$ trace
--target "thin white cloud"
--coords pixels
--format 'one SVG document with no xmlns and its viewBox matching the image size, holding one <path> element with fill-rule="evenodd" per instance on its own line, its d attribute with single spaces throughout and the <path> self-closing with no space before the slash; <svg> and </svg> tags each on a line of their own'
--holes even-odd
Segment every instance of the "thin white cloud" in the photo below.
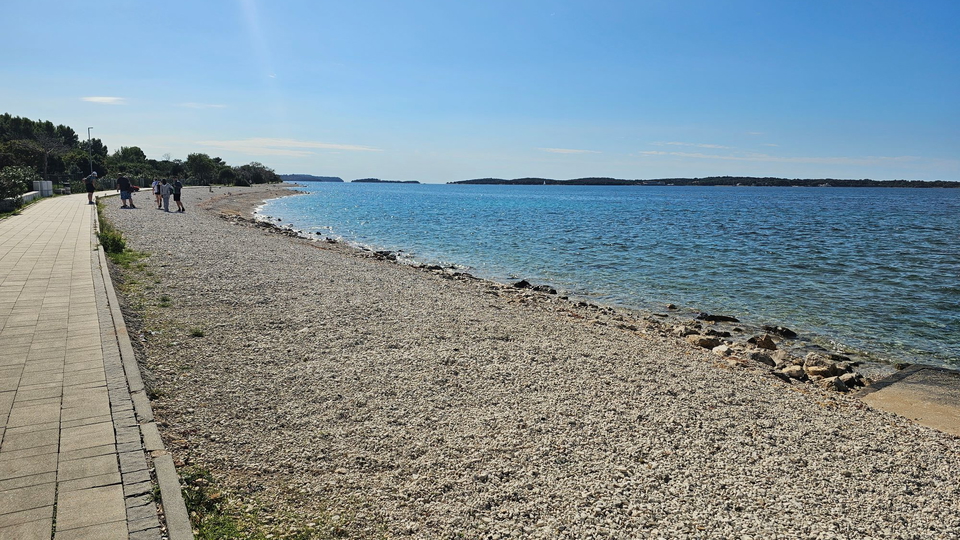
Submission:
<svg viewBox="0 0 960 540">
<path fill-rule="evenodd" d="M 779 147 L 779 145 L 778 144 L 770 143 L 765 143 L 761 145 L 763 146 L 772 147 Z"/>
<path fill-rule="evenodd" d="M 597 154 L 602 152 L 597 151 L 577 149 L 551 148 L 537 148 L 539 150 L 552 153 L 565 154 L 586 154 L 590 153 Z"/>
<path fill-rule="evenodd" d="M 722 145 L 714 144 L 689 143 L 685 142 L 678 142 L 675 141 L 671 142 L 656 142 L 652 144 L 659 146 L 666 145 L 692 147 L 712 149 L 728 149 L 732 147 Z"/>
<path fill-rule="evenodd" d="M 308 141 L 302 141 L 291 139 L 261 138 L 252 138 L 243 140 L 205 141 L 198 141 L 198 144 L 215 148 L 221 150 L 253 155 L 275 155 L 303 157 L 315 154 L 314 150 L 333 150 L 371 152 L 377 152 L 382 150 L 366 146 Z"/>
<path fill-rule="evenodd" d="M 210 104 L 202 103 L 188 102 L 179 104 L 180 107 L 196 109 L 218 109 L 225 108 L 228 106 L 221 104 Z"/>
<path fill-rule="evenodd" d="M 81 100 L 89 102 L 102 104 L 113 105 L 122 105 L 126 103 L 126 98 L 118 97 L 96 96 L 91 96 L 89 97 L 81 97 Z"/>
</svg>

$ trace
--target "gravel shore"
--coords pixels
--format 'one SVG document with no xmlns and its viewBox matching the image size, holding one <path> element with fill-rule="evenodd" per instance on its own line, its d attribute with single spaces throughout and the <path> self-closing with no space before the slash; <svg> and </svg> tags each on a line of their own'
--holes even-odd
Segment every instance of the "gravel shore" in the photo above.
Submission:
<svg viewBox="0 0 960 540">
<path fill-rule="evenodd" d="M 120 210 L 116 198 L 107 199 L 106 216 L 123 232 L 129 247 L 152 254 L 144 262 L 155 279 L 145 301 L 127 297 L 131 327 L 144 330 L 141 350 L 165 441 L 179 462 L 203 464 L 240 492 L 258 493 L 299 516 L 322 515 L 340 522 L 350 538 L 960 538 L 960 439 L 869 408 L 852 396 L 781 381 L 760 366 L 730 362 L 659 330 L 655 322 L 606 308 L 571 303 L 552 295 L 404 265 L 341 244 L 299 239 L 250 220 L 252 207 L 279 189 L 277 187 L 184 189 L 185 214 L 167 213 L 152 208 L 145 193 L 136 195 L 137 210 Z"/>
</svg>

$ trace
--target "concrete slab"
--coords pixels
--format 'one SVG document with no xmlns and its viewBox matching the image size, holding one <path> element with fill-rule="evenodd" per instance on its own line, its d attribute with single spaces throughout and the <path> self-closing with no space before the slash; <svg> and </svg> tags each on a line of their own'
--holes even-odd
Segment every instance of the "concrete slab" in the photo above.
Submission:
<svg viewBox="0 0 960 540">
<path fill-rule="evenodd" d="M 59 493 L 57 504 L 57 533 L 55 538 L 60 538 L 60 533 L 64 531 L 107 524 L 114 522 L 121 522 L 123 526 L 123 532 L 126 536 L 126 515 L 122 487 L 118 485 L 107 486 Z"/>
<path fill-rule="evenodd" d="M 7 490 L 0 493 L 0 508 L 4 514 L 49 507 L 52 509 L 56 495 L 56 483 L 48 483 Z"/>
<path fill-rule="evenodd" d="M 119 474 L 117 457 L 113 454 L 106 454 L 104 455 L 94 456 L 70 460 L 64 460 L 59 463 L 57 478 L 60 482 L 87 477 L 100 476 L 114 473 Z"/>
<path fill-rule="evenodd" d="M 960 436 L 960 371 L 929 366 L 915 365 L 876 383 L 862 392 L 858 396 L 871 407 L 904 416 L 922 425 L 955 435 Z"/>
<path fill-rule="evenodd" d="M 52 528 L 52 516 L 36 520 L 4 527 L 0 527 L 0 540 L 48 539 Z M 52 514 L 52 507 L 50 512 Z"/>
</svg>

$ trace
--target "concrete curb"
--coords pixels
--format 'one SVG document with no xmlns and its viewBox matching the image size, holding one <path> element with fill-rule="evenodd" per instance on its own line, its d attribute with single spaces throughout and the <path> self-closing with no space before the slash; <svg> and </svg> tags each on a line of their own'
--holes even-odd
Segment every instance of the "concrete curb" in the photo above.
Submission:
<svg viewBox="0 0 960 540">
<path fill-rule="evenodd" d="M 119 347 L 122 362 L 145 450 L 150 453 L 153 460 L 167 527 L 167 537 L 171 540 L 193 540 L 194 536 L 181 490 L 180 479 L 171 456 L 166 451 L 155 423 L 151 405 L 144 386 L 135 355 L 112 282 L 102 244 L 97 246 L 109 306 Z M 95 214 L 94 221 L 97 231 L 99 231 L 99 219 Z"/>
</svg>

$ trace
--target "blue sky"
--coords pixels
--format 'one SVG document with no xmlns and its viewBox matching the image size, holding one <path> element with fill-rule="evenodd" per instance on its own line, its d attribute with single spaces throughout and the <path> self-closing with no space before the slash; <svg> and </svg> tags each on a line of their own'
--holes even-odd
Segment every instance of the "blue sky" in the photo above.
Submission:
<svg viewBox="0 0 960 540">
<path fill-rule="evenodd" d="M 6 34 L 0 46 L 0 112 L 70 125 L 85 137 L 87 127 L 110 148 L 139 145 L 151 159 L 203 151 L 235 165 L 258 161 L 282 172 L 440 182 L 480 177 L 584 177 L 653 178 L 722 175 L 947 180 L 960 180 L 960 1 L 945 1 L 480 1 L 293 1 L 229 0 L 160 2 L 11 0 L 0 6 Z"/>
</svg>

